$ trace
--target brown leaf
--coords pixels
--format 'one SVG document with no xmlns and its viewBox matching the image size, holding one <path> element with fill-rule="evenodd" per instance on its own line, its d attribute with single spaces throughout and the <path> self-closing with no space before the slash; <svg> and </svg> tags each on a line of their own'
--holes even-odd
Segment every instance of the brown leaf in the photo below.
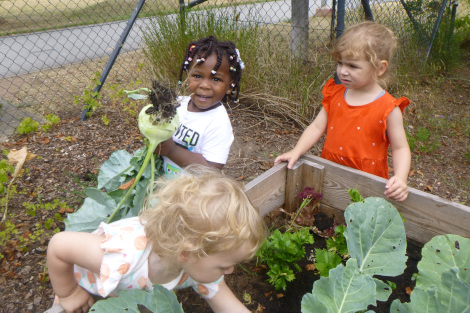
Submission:
<svg viewBox="0 0 470 313">
<path fill-rule="evenodd" d="M 23 149 L 18 150 L 14 150 L 14 149 L 10 150 L 10 151 L 8 155 L 8 159 L 10 164 L 14 165 L 16 164 L 15 170 L 12 176 L 15 177 L 19 174 L 25 161 L 30 160 L 36 156 L 35 154 L 29 153 L 28 152 L 26 147 L 21 148 Z"/>
<path fill-rule="evenodd" d="M 121 190 L 126 190 L 130 188 L 134 182 L 135 180 L 135 178 L 131 179 L 133 180 L 128 181 L 128 182 L 123 184 L 119 187 L 117 188 Z"/>
<path fill-rule="evenodd" d="M 77 142 L 78 141 L 76 137 L 72 136 L 71 138 L 71 142 Z"/>
<path fill-rule="evenodd" d="M 61 207 L 58 212 L 59 213 L 61 214 L 66 213 L 72 213 L 75 211 L 71 208 L 67 207 Z"/>
<path fill-rule="evenodd" d="M 266 293 L 265 292 L 265 297 L 267 297 L 267 298 L 271 296 L 273 292 L 271 291 Z"/>
<path fill-rule="evenodd" d="M 429 185 L 426 185 L 424 189 L 425 191 L 429 191 L 432 192 L 433 191 L 433 187 Z"/>
<path fill-rule="evenodd" d="M 285 297 L 285 295 L 281 293 L 277 294 L 276 293 L 276 298 L 279 299 Z"/>
<path fill-rule="evenodd" d="M 407 294 L 410 295 L 411 295 L 412 291 L 412 290 L 408 285 L 405 289 Z"/>
<path fill-rule="evenodd" d="M 307 264 L 305 267 L 306 271 L 311 271 L 315 270 L 315 264 Z"/>
<path fill-rule="evenodd" d="M 265 308 L 265 307 L 258 303 L 258 307 L 257 308 L 254 312 L 255 313 L 260 313 L 264 312 Z"/>
<path fill-rule="evenodd" d="M 416 171 L 415 170 L 411 170 L 408 176 L 411 177 L 415 175 Z"/>
<path fill-rule="evenodd" d="M 50 138 L 48 137 L 42 137 L 40 141 L 42 144 L 46 144 L 50 143 Z"/>
<path fill-rule="evenodd" d="M 424 179 L 424 175 L 421 171 L 417 170 L 419 171 L 415 171 L 422 176 Z"/>
<path fill-rule="evenodd" d="M 240 176 L 235 179 L 238 181 L 245 179 L 245 176 L 243 175 Z"/>
</svg>

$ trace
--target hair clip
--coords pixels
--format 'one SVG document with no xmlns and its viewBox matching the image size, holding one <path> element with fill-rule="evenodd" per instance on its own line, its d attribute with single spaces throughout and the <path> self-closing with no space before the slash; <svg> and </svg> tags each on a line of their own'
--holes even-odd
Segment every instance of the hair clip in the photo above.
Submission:
<svg viewBox="0 0 470 313">
<path fill-rule="evenodd" d="M 201 59 L 196 59 L 196 63 L 198 64 L 202 62 Z"/>
<path fill-rule="evenodd" d="M 235 91 L 232 91 L 231 94 L 235 94 Z"/>
<path fill-rule="evenodd" d="M 178 81 L 178 85 L 182 85 L 182 81 Z"/>
<path fill-rule="evenodd" d="M 235 83 L 232 83 L 231 86 L 233 88 L 236 86 Z"/>
<path fill-rule="evenodd" d="M 234 102 L 234 103 L 238 103 L 239 101 L 239 99 L 235 99 Z"/>
<path fill-rule="evenodd" d="M 212 75 L 215 75 L 217 73 L 215 72 L 217 71 L 213 70 L 211 71 Z"/>
<path fill-rule="evenodd" d="M 185 61 L 184 64 L 187 65 L 190 63 L 187 61 Z"/>
<path fill-rule="evenodd" d="M 235 57 L 231 56 L 229 58 L 230 60 L 234 60 L 232 59 Z"/>
<path fill-rule="evenodd" d="M 190 57 L 188 57 L 187 61 L 191 62 L 192 60 L 192 58 Z"/>
<path fill-rule="evenodd" d="M 237 62 L 239 63 L 241 71 L 242 70 L 243 70 L 245 66 L 243 61 L 242 60 L 240 56 L 240 53 L 238 49 L 236 47 L 235 51 L 236 49 L 237 57 Z"/>
<path fill-rule="evenodd" d="M 237 69 L 231 66 L 230 69 L 230 70 L 235 72 L 236 70 Z"/>
<path fill-rule="evenodd" d="M 205 58 L 201 58 L 201 62 L 205 62 Z"/>
<path fill-rule="evenodd" d="M 197 47 L 195 46 L 197 45 L 191 45 L 190 47 L 190 51 L 193 52 L 193 48 Z"/>
</svg>

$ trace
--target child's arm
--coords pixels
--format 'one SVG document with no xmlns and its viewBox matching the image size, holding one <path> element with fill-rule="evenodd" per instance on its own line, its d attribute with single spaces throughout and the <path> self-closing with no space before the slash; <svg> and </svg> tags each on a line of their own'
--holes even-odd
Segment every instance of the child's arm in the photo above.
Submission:
<svg viewBox="0 0 470 313">
<path fill-rule="evenodd" d="M 236 297 L 226 284 L 223 279 L 219 285 L 219 289 L 215 296 L 211 299 L 207 299 L 207 301 L 214 313 L 248 313 L 250 312 Z"/>
<path fill-rule="evenodd" d="M 169 158 L 180 167 L 184 167 L 193 164 L 201 164 L 207 166 L 212 166 L 221 169 L 225 166 L 223 164 L 212 162 L 207 161 L 201 154 L 192 152 L 179 146 L 171 138 L 161 143 L 155 150 L 155 153 Z"/>
<path fill-rule="evenodd" d="M 404 201 L 407 197 L 409 192 L 407 184 L 408 176 L 410 170 L 411 160 L 411 154 L 407 140 L 403 124 L 403 118 L 400 110 L 397 106 L 390 114 L 387 119 L 387 135 L 389 139 L 391 147 L 394 175 L 388 181 L 385 186 L 385 194 L 387 197 L 397 201 Z"/>
<path fill-rule="evenodd" d="M 100 243 L 104 237 L 88 233 L 70 232 L 62 232 L 53 236 L 48 246 L 47 259 L 47 263 L 49 275 L 54 291 L 59 299 L 62 307 L 68 312 L 82 311 L 87 312 L 94 302 L 90 294 L 77 284 L 74 275 L 73 269 L 74 263 L 95 273 L 99 273 L 104 251 L 100 247 Z"/>
<path fill-rule="evenodd" d="M 297 160 L 317 143 L 325 131 L 327 126 L 328 118 L 326 110 L 323 107 L 314 120 L 305 130 L 301 136 L 297 143 L 293 149 L 277 157 L 274 162 L 275 165 L 282 161 L 288 161 L 287 167 L 291 169 Z"/>
</svg>

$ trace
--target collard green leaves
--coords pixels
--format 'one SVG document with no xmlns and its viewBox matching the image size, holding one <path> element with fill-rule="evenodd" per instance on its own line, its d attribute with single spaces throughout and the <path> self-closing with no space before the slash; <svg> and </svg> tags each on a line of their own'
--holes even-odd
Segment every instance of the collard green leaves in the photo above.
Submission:
<svg viewBox="0 0 470 313">
<path fill-rule="evenodd" d="M 135 151 L 133 155 L 123 150 L 115 151 L 108 160 L 103 163 L 98 174 L 98 184 L 97 188 L 88 188 L 85 192 L 86 198 L 80 209 L 73 213 L 68 215 L 65 221 L 66 231 L 81 231 L 90 232 L 98 228 L 100 222 L 106 222 L 115 209 L 117 205 L 124 197 L 127 191 L 126 189 L 120 189 L 120 187 L 134 179 L 141 168 L 147 152 L 147 147 Z M 150 166 L 147 166 L 135 188 L 130 195 L 121 206 L 115 220 L 132 216 L 136 216 L 142 208 L 144 200 L 147 195 L 147 189 L 151 175 L 151 171 Z M 161 176 L 161 160 L 157 158 L 155 174 L 155 178 Z"/>
<path fill-rule="evenodd" d="M 361 202 L 350 204 L 345 212 L 345 217 L 347 224 L 345 235 L 350 255 L 358 260 L 359 271 L 365 274 L 373 275 L 394 276 L 401 274 L 406 267 L 406 237 L 404 225 L 400 215 L 394 206 L 382 198 L 374 197 L 370 197 Z"/>
<path fill-rule="evenodd" d="M 183 311 L 180 303 L 178 303 L 176 296 L 173 291 L 168 290 L 162 286 L 158 285 L 154 285 L 154 289 L 152 291 L 138 290 L 135 289 L 131 290 L 121 290 L 118 297 L 110 297 L 104 300 L 101 300 L 95 303 L 89 312 L 98 313 L 141 313 L 140 307 L 145 307 L 149 311 L 155 313 L 182 313 Z"/>
<path fill-rule="evenodd" d="M 406 266 L 406 237 L 403 222 L 396 208 L 382 198 L 372 197 L 349 205 L 345 212 L 347 226 L 345 234 L 348 249 L 351 257 L 346 263 L 345 267 L 341 264 L 330 272 L 328 277 L 322 277 L 314 283 L 312 292 L 303 296 L 302 303 L 302 313 L 314 312 L 337 313 L 355 312 L 367 309 L 367 305 L 374 304 L 378 301 L 386 301 L 391 293 L 391 288 L 386 284 L 372 277 L 378 275 L 394 276 L 403 273 Z"/>
<path fill-rule="evenodd" d="M 436 236 L 423 247 L 422 252 L 422 258 L 418 265 L 418 274 L 415 288 L 412 293 L 410 299 L 410 303 L 400 303 L 398 299 L 392 303 L 391 312 L 409 313 L 413 312 L 434 313 L 441 313 L 448 312 L 457 313 L 470 312 L 470 280 L 469 276 L 470 262 L 470 239 L 455 235 L 450 234 L 446 235 Z"/>
</svg>

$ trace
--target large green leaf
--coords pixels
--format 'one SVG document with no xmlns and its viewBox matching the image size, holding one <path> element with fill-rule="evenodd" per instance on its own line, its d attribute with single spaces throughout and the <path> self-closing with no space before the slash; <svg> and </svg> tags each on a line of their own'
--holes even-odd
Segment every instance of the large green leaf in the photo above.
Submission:
<svg viewBox="0 0 470 313">
<path fill-rule="evenodd" d="M 129 171 L 130 163 L 133 156 L 124 150 L 119 150 L 112 153 L 109 159 L 104 162 L 101 167 L 98 176 L 98 189 L 104 188 L 108 191 L 114 190 L 120 186 L 124 181 L 123 172 Z"/>
<path fill-rule="evenodd" d="M 110 214 L 116 206 L 116 202 L 107 194 L 95 188 L 89 188 L 84 193 L 89 197 L 87 197 L 79 210 L 72 214 L 68 214 L 66 219 L 64 221 L 66 231 L 76 231 L 91 232 L 97 229 L 100 223 L 106 221 Z"/>
<path fill-rule="evenodd" d="M 359 271 L 365 274 L 373 275 L 394 276 L 402 274 L 406 266 L 406 237 L 405 230 L 402 219 L 396 208 L 384 199 L 376 197 L 365 198 L 364 202 L 359 202 L 349 205 L 345 212 L 345 218 L 347 225 L 345 236 L 347 240 L 347 244 L 350 255 L 358 260 L 359 267 Z"/>
<path fill-rule="evenodd" d="M 347 227 L 344 233 L 351 257 L 347 262 L 345 268 L 342 264 L 330 271 L 329 278 L 322 277 L 314 283 L 312 294 L 303 295 L 302 304 L 302 313 L 333 312 L 353 312 L 365 310 L 369 304 L 376 304 L 376 301 L 386 301 L 391 293 L 390 287 L 381 281 L 372 277 L 373 275 L 394 276 L 403 273 L 406 266 L 406 236 L 402 220 L 396 208 L 382 198 L 368 198 L 363 201 L 349 205 L 345 212 Z"/>
<path fill-rule="evenodd" d="M 314 283 L 312 294 L 305 294 L 302 300 L 302 312 L 325 312 L 336 313 L 357 312 L 376 302 L 376 286 L 372 277 L 367 275 L 361 274 L 358 270 L 357 260 L 351 257 L 347 262 L 345 267 L 341 264 L 334 269 L 330 270 L 329 277 L 322 277 Z M 314 299 L 309 298 L 314 297 Z"/>
<path fill-rule="evenodd" d="M 418 264 L 419 275 L 417 279 L 417 286 L 422 286 L 426 288 L 440 280 L 443 272 L 452 268 L 458 268 L 458 278 L 470 285 L 470 239 L 461 237 L 461 236 L 449 234 L 450 235 L 438 236 L 433 237 L 422 249 L 422 259 Z"/>
<path fill-rule="evenodd" d="M 400 303 L 397 299 L 392 303 L 391 312 L 395 312 L 406 313 L 410 312 L 437 313 L 466 313 L 470 312 L 470 285 L 469 278 L 470 254 L 470 239 L 451 234 L 447 235 L 436 236 L 423 247 L 422 252 L 422 258 L 418 265 L 419 273 L 416 280 L 416 286 L 411 295 L 410 299 L 410 303 Z"/>
<path fill-rule="evenodd" d="M 425 289 L 421 287 L 416 287 L 413 291 L 410 298 L 410 303 L 400 303 L 398 299 L 393 302 L 391 308 L 390 312 L 411 313 L 466 313 L 470 312 L 470 285 L 464 282 L 458 278 L 457 268 L 445 270 L 442 274 L 440 285 L 434 284 Z"/>
<path fill-rule="evenodd" d="M 90 310 L 89 312 L 100 313 L 138 313 L 142 312 L 138 306 L 142 306 L 154 313 L 182 313 L 183 311 L 181 304 L 177 300 L 176 296 L 173 291 L 168 290 L 160 285 L 154 285 L 153 291 L 135 290 L 137 289 L 120 291 L 118 297 L 111 297 L 104 300 L 97 301 Z"/>
</svg>

